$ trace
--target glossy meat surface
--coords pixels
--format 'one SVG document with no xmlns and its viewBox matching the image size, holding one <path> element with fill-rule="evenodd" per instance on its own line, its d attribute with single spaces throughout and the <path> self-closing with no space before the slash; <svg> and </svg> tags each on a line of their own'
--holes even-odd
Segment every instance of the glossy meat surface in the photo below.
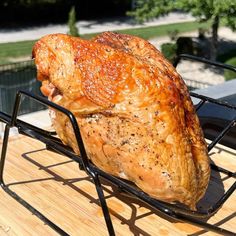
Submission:
<svg viewBox="0 0 236 236">
<path fill-rule="evenodd" d="M 146 41 L 137 37 L 108 32 L 106 32 L 91 40 L 84 40 L 61 34 L 48 35 L 39 40 L 34 46 L 33 53 L 37 67 L 38 79 L 42 81 L 42 92 L 51 100 L 68 109 L 74 113 L 81 130 L 87 153 L 92 162 L 100 168 L 109 173 L 132 181 L 145 192 L 158 199 L 170 202 L 181 202 L 194 209 L 197 202 L 204 194 L 208 184 L 210 174 L 209 161 L 206 146 L 199 123 L 186 87 L 181 78 L 172 66 L 166 60 L 159 51 Z M 64 143 L 72 147 L 75 152 L 79 152 L 69 120 L 58 112 L 52 111 L 52 121 L 56 131 Z"/>
</svg>

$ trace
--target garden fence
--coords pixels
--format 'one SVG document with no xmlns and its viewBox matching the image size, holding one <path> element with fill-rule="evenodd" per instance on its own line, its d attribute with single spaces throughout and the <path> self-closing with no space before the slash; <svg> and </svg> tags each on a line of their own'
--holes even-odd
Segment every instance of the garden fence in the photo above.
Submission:
<svg viewBox="0 0 236 236">
<path fill-rule="evenodd" d="M 41 95 L 40 88 L 40 82 L 36 80 L 36 70 L 33 59 L 28 61 L 26 61 L 8 64 L 0 65 L 0 110 L 8 114 L 11 114 L 13 109 L 15 98 L 17 91 L 22 90 L 26 90 L 31 92 L 35 94 Z M 21 105 L 20 115 L 29 113 L 45 109 L 45 106 L 27 98 L 25 98 Z"/>
</svg>

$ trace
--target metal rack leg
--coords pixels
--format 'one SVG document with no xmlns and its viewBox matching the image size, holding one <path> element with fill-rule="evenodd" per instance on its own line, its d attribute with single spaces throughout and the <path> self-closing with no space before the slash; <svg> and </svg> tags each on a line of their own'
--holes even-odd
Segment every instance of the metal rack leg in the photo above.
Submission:
<svg viewBox="0 0 236 236">
<path fill-rule="evenodd" d="M 110 236 L 115 236 L 115 232 L 113 226 L 110 215 L 106 202 L 105 198 L 100 181 L 97 174 L 96 173 L 93 177 L 92 175 L 95 184 L 98 195 L 102 209 L 106 224 L 108 231 Z"/>
<path fill-rule="evenodd" d="M 9 138 L 10 126 L 7 124 L 6 124 L 4 132 L 4 136 L 3 141 L 1 154 L 0 167 L 0 182 L 1 186 L 4 185 L 3 176 L 3 172 L 5 164 L 6 155 L 8 142 Z"/>
<path fill-rule="evenodd" d="M 3 176 L 5 163 L 7 151 L 7 148 L 9 139 L 10 125 L 6 124 L 3 141 L 2 149 L 1 153 L 0 166 L 0 185 L 4 191 L 12 197 L 18 202 L 22 205 L 33 214 L 35 215 L 60 235 L 65 236 L 69 236 L 69 234 L 68 234 L 55 224 L 47 218 L 41 213 L 27 202 L 18 195 L 7 186 L 4 182 Z"/>
</svg>

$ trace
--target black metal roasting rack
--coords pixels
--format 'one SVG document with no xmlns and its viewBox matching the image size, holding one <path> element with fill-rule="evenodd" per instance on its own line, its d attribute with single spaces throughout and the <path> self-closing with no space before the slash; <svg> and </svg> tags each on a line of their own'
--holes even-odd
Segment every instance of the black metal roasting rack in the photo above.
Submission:
<svg viewBox="0 0 236 236">
<path fill-rule="evenodd" d="M 203 221 L 216 213 L 233 193 L 236 188 L 236 180 L 227 191 L 223 193 L 219 200 L 206 210 L 199 210 L 193 211 L 181 206 L 164 202 L 157 200 L 125 181 L 119 178 L 108 174 L 98 168 L 90 162 L 86 154 L 86 152 L 78 125 L 74 116 L 71 112 L 49 101 L 43 97 L 24 91 L 19 91 L 16 96 L 14 108 L 11 116 L 0 111 L 0 121 L 6 123 L 5 128 L 2 147 L 0 165 L 0 183 L 3 190 L 29 210 L 43 221 L 58 233 L 61 235 L 69 235 L 66 232 L 24 200 L 17 193 L 12 191 L 4 181 L 3 177 L 5 160 L 7 156 L 7 149 L 9 137 L 9 132 L 12 127 L 16 127 L 19 133 L 42 142 L 45 143 L 48 149 L 62 154 L 78 163 L 79 163 L 81 169 L 85 170 L 88 175 L 92 177 L 98 195 L 109 235 L 115 235 L 114 229 L 104 195 L 101 183 L 101 178 L 108 180 L 108 181 L 130 195 L 134 196 L 166 216 L 176 220 L 189 223 L 195 225 L 208 231 L 212 231 L 224 235 L 236 235 L 236 232 L 231 232 L 227 230 Z M 81 155 L 79 156 L 74 153 L 70 148 L 62 144 L 62 142 L 55 136 L 55 132 L 45 130 L 18 119 L 18 114 L 20 107 L 21 101 L 23 97 L 27 97 L 56 110 L 60 111 L 68 117 L 73 128 L 77 141 Z M 236 124 L 236 106 L 195 93 L 191 93 L 191 96 L 200 100 L 196 107 L 197 111 L 206 103 L 216 104 L 218 106 L 227 108 L 235 112 L 235 116 L 223 129 L 208 146 L 208 151 L 210 151 Z M 182 55 L 181 58 L 188 58 L 223 68 L 232 70 L 236 72 L 236 68 L 204 59 L 192 56 Z M 219 166 L 211 164 L 211 168 L 216 171 L 224 173 L 230 178 L 236 178 L 236 174 Z"/>
</svg>

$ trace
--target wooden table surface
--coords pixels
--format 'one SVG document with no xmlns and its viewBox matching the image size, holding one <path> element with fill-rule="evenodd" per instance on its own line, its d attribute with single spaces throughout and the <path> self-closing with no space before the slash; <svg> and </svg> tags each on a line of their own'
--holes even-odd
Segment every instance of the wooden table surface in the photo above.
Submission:
<svg viewBox="0 0 236 236">
<path fill-rule="evenodd" d="M 19 136 L 9 141 L 9 143 L 4 174 L 5 182 L 10 188 L 70 235 L 108 235 L 104 219 L 95 188 L 91 180 L 84 171 L 79 170 L 78 164 L 63 156 L 49 151 L 45 149 L 45 145 L 38 141 L 24 136 Z M 119 192 L 117 188 L 103 181 L 104 191 L 110 211 L 116 235 L 184 235 L 189 235 L 193 236 L 202 235 L 217 235 L 214 233 L 205 231 L 195 226 L 168 219 L 138 200 L 125 195 Z M 2 190 L 0 188 L 0 235 L 58 235 L 53 230 Z M 206 221 L 217 225 L 229 230 L 236 232 L 236 193 L 234 193 L 217 214 Z M 235 180 L 227 177 L 223 174 L 212 172 L 211 180 L 206 194 L 204 198 L 200 203 L 202 207 L 207 207 L 216 201 L 222 194 Z M 210 154 L 213 161 L 235 172 L 236 168 L 236 151 L 223 147 L 213 149 Z"/>
</svg>

